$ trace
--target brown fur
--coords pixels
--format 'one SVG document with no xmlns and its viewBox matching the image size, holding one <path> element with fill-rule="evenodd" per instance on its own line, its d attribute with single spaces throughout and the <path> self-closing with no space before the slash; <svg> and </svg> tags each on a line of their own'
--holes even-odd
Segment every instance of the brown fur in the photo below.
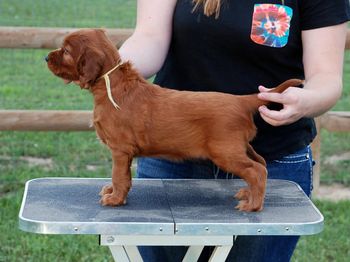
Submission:
<svg viewBox="0 0 350 262">
<path fill-rule="evenodd" d="M 93 120 L 96 131 L 102 142 L 108 146 L 112 154 L 113 163 L 112 178 L 112 184 L 103 188 L 101 194 L 101 204 L 115 206 L 125 204 L 127 195 L 131 185 L 130 165 L 134 156 L 142 156 L 161 157 L 177 161 L 185 159 L 210 159 L 223 170 L 233 173 L 246 181 L 248 186 L 240 190 L 235 196 L 240 201 L 236 208 L 245 211 L 258 211 L 262 209 L 263 205 L 267 175 L 266 164 L 263 158 L 257 154 L 249 143 L 256 136 L 256 128 L 253 121 L 253 115 L 259 106 L 267 103 L 258 99 L 256 95 L 238 96 L 213 92 L 200 92 L 178 91 L 164 88 L 149 83 L 134 70 L 129 62 L 124 63 L 117 69 L 110 74 L 110 78 L 113 97 L 122 110 L 115 109 L 108 98 L 104 79 L 100 77 L 116 65 L 120 58 L 118 52 L 102 30 L 80 30 L 69 35 L 65 38 L 62 48 L 51 52 L 48 56 L 48 67 L 56 75 L 64 79 L 68 82 L 73 81 L 83 88 L 89 89 L 94 97 L 94 107 Z M 282 92 L 290 86 L 298 86 L 302 80 L 292 79 L 277 87 L 273 92 Z"/>
</svg>

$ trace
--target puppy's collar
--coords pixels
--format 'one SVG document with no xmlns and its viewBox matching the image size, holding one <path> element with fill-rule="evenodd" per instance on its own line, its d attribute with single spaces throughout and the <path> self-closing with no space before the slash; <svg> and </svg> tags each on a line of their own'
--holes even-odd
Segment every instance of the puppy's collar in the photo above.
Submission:
<svg viewBox="0 0 350 262">
<path fill-rule="evenodd" d="M 117 110 L 119 110 L 121 109 L 119 105 L 114 101 L 111 90 L 110 83 L 109 74 L 118 68 L 122 65 L 122 61 L 120 59 L 118 63 L 118 64 L 110 70 L 100 77 L 100 78 L 104 78 L 106 86 L 106 90 L 107 90 L 108 97 L 110 101 Z"/>
</svg>

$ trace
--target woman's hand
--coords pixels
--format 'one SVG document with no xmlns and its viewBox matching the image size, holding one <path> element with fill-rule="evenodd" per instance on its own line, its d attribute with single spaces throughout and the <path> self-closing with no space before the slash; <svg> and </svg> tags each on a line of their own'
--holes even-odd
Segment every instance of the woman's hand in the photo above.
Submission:
<svg viewBox="0 0 350 262">
<path fill-rule="evenodd" d="M 308 90 L 303 89 L 295 87 L 291 87 L 286 90 L 282 93 L 269 93 L 270 89 L 266 88 L 262 86 L 259 86 L 259 91 L 258 98 L 262 100 L 279 103 L 283 105 L 283 109 L 279 111 L 269 109 L 265 106 L 259 107 L 259 111 L 262 118 L 268 123 L 274 126 L 286 125 L 295 122 L 306 115 L 304 114 L 309 111 L 307 107 L 308 107 L 307 98 L 310 95 Z"/>
</svg>

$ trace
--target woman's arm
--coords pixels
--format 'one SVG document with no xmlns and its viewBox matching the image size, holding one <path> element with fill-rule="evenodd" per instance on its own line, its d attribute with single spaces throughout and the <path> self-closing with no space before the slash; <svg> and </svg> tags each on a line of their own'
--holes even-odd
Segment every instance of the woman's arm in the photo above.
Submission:
<svg viewBox="0 0 350 262">
<path fill-rule="evenodd" d="M 264 106 L 259 108 L 260 114 L 265 121 L 274 126 L 284 125 L 292 123 L 303 117 L 316 117 L 328 111 L 337 101 L 340 98 L 342 90 L 342 78 L 344 53 L 347 24 L 345 23 L 339 25 L 304 31 L 302 32 L 303 50 L 303 59 L 305 74 L 305 85 L 303 89 L 294 87 L 288 88 L 283 94 L 267 93 L 267 89 L 263 87 L 259 87 L 260 92 L 259 99 L 281 103 L 285 106 L 281 111 L 273 111 Z"/>
<path fill-rule="evenodd" d="M 130 61 L 134 66 L 143 76 L 147 78 L 157 73 L 163 64 L 169 48 L 172 32 L 172 21 L 176 0 L 137 0 L 137 19 L 135 31 L 132 35 L 122 46 L 119 50 L 121 57 L 123 61 Z"/>
</svg>

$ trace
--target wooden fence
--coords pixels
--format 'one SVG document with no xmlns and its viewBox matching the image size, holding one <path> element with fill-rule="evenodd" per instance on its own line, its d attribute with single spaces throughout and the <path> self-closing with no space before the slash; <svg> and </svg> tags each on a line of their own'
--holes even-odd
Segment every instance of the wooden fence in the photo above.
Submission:
<svg viewBox="0 0 350 262">
<path fill-rule="evenodd" d="M 38 110 L 0 110 L 0 131 L 89 131 L 94 130 L 91 122 L 92 116 L 92 111 L 70 111 Z M 21 27 L 0 27 L 0 48 L 42 48 L 53 49 L 60 46 L 65 35 L 78 29 L 75 28 L 55 28 Z M 350 132 L 350 112 L 328 112 L 316 119 L 318 130 L 325 129 L 331 132 Z M 321 143 L 320 131 L 312 146 L 316 163 L 314 171 L 314 189 L 316 195 L 320 182 L 320 165 Z M 106 29 L 106 33 L 118 47 L 130 36 L 133 31 L 132 29 Z M 350 29 L 347 34 L 346 49 L 350 49 Z"/>
<path fill-rule="evenodd" d="M 56 28 L 34 27 L 0 27 L 0 48 L 29 48 L 44 49 L 55 49 L 61 46 L 62 42 L 64 38 L 67 34 L 72 32 L 78 30 L 77 28 Z M 131 29 L 105 29 L 107 34 L 112 41 L 118 46 L 119 46 L 132 34 L 133 30 Z"/>
<path fill-rule="evenodd" d="M 84 110 L 76 110 L 72 111 L 66 110 L 0 110 L 0 131 L 93 131 L 94 129 L 92 122 L 92 111 Z"/>
</svg>

